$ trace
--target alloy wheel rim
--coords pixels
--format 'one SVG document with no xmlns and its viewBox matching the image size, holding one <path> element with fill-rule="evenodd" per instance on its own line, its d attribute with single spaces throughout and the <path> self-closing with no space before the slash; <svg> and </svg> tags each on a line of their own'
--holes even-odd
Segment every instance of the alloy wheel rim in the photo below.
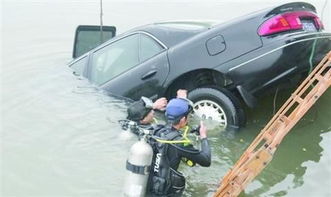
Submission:
<svg viewBox="0 0 331 197">
<path fill-rule="evenodd" d="M 194 104 L 193 109 L 195 114 L 201 118 L 205 120 L 211 120 L 219 122 L 220 126 L 225 127 L 227 126 L 227 118 L 225 113 L 222 107 L 218 104 L 210 100 L 201 100 L 195 103 Z"/>
</svg>

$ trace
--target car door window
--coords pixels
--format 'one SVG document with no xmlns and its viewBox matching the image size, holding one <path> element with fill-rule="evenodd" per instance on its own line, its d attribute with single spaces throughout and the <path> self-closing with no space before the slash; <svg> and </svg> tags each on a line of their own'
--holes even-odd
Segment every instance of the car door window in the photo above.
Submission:
<svg viewBox="0 0 331 197">
<path fill-rule="evenodd" d="M 139 56 L 140 58 L 140 62 L 142 62 L 152 57 L 161 52 L 164 48 L 158 43 L 155 40 L 148 36 L 144 34 L 141 34 L 140 39 L 140 52 Z"/>
<path fill-rule="evenodd" d="M 75 74 L 79 75 L 83 75 L 84 69 L 87 63 L 88 58 L 87 57 L 87 56 L 84 57 L 76 61 L 70 65 L 69 66 L 74 70 Z"/>
<path fill-rule="evenodd" d="M 95 82 L 98 86 L 110 80 L 120 74 L 133 67 L 139 63 L 138 51 L 139 49 L 139 34 L 135 34 L 130 36 L 129 36 L 110 44 L 107 46 L 97 51 L 93 54 L 92 65 L 90 76 L 91 81 Z"/>
</svg>

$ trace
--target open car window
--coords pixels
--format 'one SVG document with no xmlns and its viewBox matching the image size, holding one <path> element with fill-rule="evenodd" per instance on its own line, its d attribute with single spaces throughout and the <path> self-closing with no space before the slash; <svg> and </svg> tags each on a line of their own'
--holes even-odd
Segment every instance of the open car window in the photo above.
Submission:
<svg viewBox="0 0 331 197">
<path fill-rule="evenodd" d="M 84 70 L 87 64 L 88 57 L 87 55 L 79 59 L 70 65 L 69 66 L 74 70 L 74 74 L 77 75 L 83 75 Z"/>
</svg>

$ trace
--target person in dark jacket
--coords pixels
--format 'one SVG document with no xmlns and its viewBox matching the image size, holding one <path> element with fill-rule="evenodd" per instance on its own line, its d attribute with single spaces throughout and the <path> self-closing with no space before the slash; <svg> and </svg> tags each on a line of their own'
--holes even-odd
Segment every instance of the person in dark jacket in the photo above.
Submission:
<svg viewBox="0 0 331 197">
<path fill-rule="evenodd" d="M 190 161 L 191 165 L 198 164 L 205 167 L 209 167 L 211 163 L 211 152 L 207 137 L 207 129 L 201 120 L 199 131 L 201 142 L 201 150 L 197 149 L 191 144 L 186 142 L 185 137 L 181 130 L 188 125 L 189 114 L 193 108 L 190 105 L 190 101 L 186 99 L 186 95 L 179 98 L 172 99 L 167 105 L 165 114 L 167 119 L 167 125 L 163 128 L 155 132 L 154 135 L 158 137 L 153 147 L 154 155 L 151 173 L 148 192 L 153 196 L 181 196 L 182 193 L 185 187 L 185 177 L 177 170 L 181 161 L 183 160 Z"/>
</svg>

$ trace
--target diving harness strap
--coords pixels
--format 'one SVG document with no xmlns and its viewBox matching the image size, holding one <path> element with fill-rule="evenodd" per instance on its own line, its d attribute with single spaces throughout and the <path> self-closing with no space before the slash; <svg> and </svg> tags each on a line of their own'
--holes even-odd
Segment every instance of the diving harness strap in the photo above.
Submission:
<svg viewBox="0 0 331 197">
<path fill-rule="evenodd" d="M 146 166 L 148 165 L 143 166 L 135 165 L 131 163 L 127 160 L 126 165 L 126 169 L 136 174 L 146 175 L 150 173 L 149 172 L 151 168 L 151 166 L 150 165 Z"/>
</svg>

